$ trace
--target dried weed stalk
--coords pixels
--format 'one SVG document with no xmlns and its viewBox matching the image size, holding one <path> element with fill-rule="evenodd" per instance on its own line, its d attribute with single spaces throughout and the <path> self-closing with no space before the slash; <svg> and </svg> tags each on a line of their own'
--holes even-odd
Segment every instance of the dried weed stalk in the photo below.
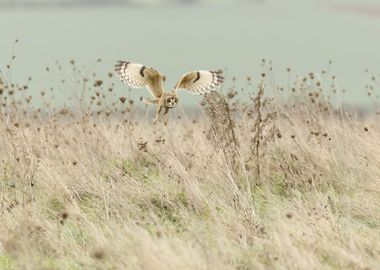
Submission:
<svg viewBox="0 0 380 270">
<path fill-rule="evenodd" d="M 248 168 L 250 168 L 250 164 L 254 162 L 254 168 L 257 179 L 260 180 L 261 176 L 262 166 L 262 159 L 266 153 L 267 147 L 269 143 L 275 140 L 276 136 L 281 137 L 279 130 L 275 122 L 277 118 L 277 113 L 270 105 L 270 99 L 264 97 L 264 79 L 259 86 L 259 90 L 256 97 L 252 98 L 253 102 L 253 108 L 248 110 L 248 116 L 254 117 L 254 124 L 251 131 L 252 137 L 250 144 L 250 155 L 246 163 Z"/>
<path fill-rule="evenodd" d="M 232 116 L 230 108 L 225 97 L 221 94 L 214 91 L 210 93 L 205 95 L 201 103 L 201 106 L 210 123 L 210 133 L 213 141 L 216 147 L 222 150 L 225 158 L 229 165 L 233 168 L 235 172 L 238 170 L 239 158 L 239 146 L 237 138 L 235 132 L 235 123 Z"/>
</svg>

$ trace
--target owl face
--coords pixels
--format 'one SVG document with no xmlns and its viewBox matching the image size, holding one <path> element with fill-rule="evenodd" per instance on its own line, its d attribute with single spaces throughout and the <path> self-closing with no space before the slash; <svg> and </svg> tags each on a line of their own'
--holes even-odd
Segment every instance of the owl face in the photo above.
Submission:
<svg viewBox="0 0 380 270">
<path fill-rule="evenodd" d="M 177 103 L 178 103 L 178 99 L 175 94 L 169 94 L 165 99 L 165 106 L 169 108 L 173 108 L 176 107 Z"/>
</svg>

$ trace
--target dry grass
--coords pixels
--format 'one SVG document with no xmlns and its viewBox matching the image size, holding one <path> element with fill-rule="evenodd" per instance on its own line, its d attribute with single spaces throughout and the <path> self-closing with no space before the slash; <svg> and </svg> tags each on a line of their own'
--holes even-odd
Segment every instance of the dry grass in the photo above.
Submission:
<svg viewBox="0 0 380 270">
<path fill-rule="evenodd" d="M 223 101 L 222 117 L 209 112 L 193 121 L 183 116 L 172 120 L 168 128 L 158 125 L 153 127 L 151 118 L 137 117 L 136 112 L 144 110 L 117 96 L 101 97 L 105 93 L 112 93 L 104 83 L 98 83 L 92 87 L 93 99 L 81 97 L 80 104 L 88 102 L 81 110 L 71 110 L 66 107 L 43 112 L 33 109 L 27 99 L 26 89 L 11 84 L 2 78 L 2 111 L 0 119 L 0 269 L 378 269 L 380 262 L 380 128 L 378 116 L 374 115 L 364 119 L 336 111 L 318 95 L 305 86 L 309 79 L 295 81 L 298 100 L 293 106 L 277 104 L 276 99 L 270 104 L 261 96 L 259 109 L 257 98 L 245 103 L 234 101 L 234 95 L 229 94 Z M 223 132 L 223 124 L 228 135 L 225 143 L 218 132 Z M 227 120 L 215 125 L 215 119 Z M 95 84 L 89 79 L 85 78 L 84 83 Z M 258 108 L 263 117 L 257 117 Z M 258 90 L 256 85 L 247 88 Z M 226 147 L 232 151 L 222 151 Z"/>
</svg>

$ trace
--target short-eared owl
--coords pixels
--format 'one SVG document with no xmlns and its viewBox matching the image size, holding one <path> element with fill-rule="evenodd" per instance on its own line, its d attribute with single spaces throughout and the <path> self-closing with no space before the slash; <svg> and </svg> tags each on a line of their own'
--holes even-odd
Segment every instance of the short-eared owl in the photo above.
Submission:
<svg viewBox="0 0 380 270">
<path fill-rule="evenodd" d="M 164 109 L 163 118 L 165 126 L 166 124 L 167 126 L 169 109 L 175 108 L 179 100 L 176 94 L 177 90 L 184 89 L 190 92 L 188 93 L 201 95 L 217 89 L 223 82 L 225 78 L 221 75 L 221 71 L 206 71 L 202 70 L 198 71 L 191 71 L 183 75 L 182 77 L 175 86 L 171 92 L 165 92 L 164 87 L 164 83 L 165 77 L 158 71 L 151 67 L 136 63 L 124 61 L 119 61 L 115 66 L 115 71 L 117 75 L 121 80 L 123 82 L 133 88 L 141 88 L 146 87 L 154 97 L 153 99 L 143 100 L 147 103 L 152 104 L 157 104 L 157 109 L 156 116 L 153 123 L 156 123 L 159 117 L 160 112 Z"/>
</svg>

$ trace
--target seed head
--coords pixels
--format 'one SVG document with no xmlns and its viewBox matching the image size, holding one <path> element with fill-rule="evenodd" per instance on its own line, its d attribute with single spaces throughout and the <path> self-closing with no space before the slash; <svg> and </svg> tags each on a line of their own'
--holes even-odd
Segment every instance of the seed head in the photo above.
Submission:
<svg viewBox="0 0 380 270">
<path fill-rule="evenodd" d="M 103 81 L 101 80 L 97 80 L 94 82 L 94 86 L 97 87 L 101 86 L 103 83 Z"/>
</svg>

